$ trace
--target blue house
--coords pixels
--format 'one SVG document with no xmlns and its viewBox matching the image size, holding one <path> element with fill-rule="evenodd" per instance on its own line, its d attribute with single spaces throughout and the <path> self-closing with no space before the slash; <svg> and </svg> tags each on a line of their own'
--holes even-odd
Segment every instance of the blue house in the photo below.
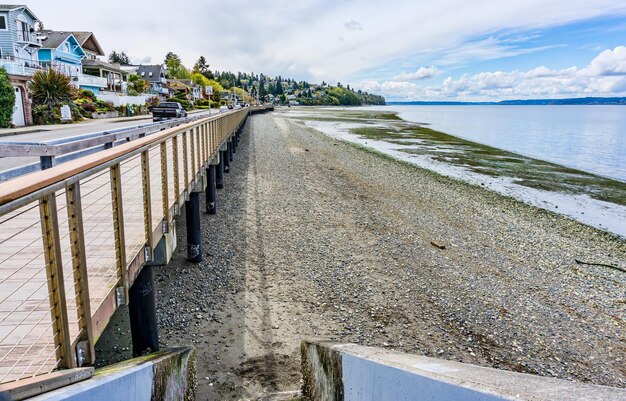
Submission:
<svg viewBox="0 0 626 401">
<path fill-rule="evenodd" d="M 38 18 L 24 5 L 8 5 L 0 4 L 0 56 L 4 59 L 17 58 L 36 62 L 37 50 L 41 47 L 41 43 L 35 31 L 39 22 Z"/>
<path fill-rule="evenodd" d="M 46 30 L 40 31 L 41 47 L 38 51 L 38 57 L 39 61 L 42 65 L 51 67 L 67 76 L 78 79 L 82 72 L 82 67 L 81 60 L 86 57 L 86 53 L 72 32 L 66 32 Z"/>
<path fill-rule="evenodd" d="M 14 88 L 16 97 L 12 120 L 15 126 L 32 125 L 31 104 L 29 97 L 27 83 L 32 75 L 40 66 L 38 60 L 38 51 L 41 47 L 41 41 L 36 31 L 40 21 L 26 5 L 14 5 L 0 4 L 0 66 L 7 71 L 11 84 Z"/>
</svg>

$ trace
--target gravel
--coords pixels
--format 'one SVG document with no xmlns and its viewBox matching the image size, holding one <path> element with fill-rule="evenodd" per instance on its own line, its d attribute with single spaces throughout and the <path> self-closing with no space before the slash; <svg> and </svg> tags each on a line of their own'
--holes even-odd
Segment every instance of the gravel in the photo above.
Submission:
<svg viewBox="0 0 626 401">
<path fill-rule="evenodd" d="M 184 218 L 177 222 L 179 247 L 169 265 L 154 270 L 162 346 L 195 345 L 198 351 L 198 400 L 238 399 L 300 388 L 299 343 L 304 338 L 320 338 L 375 346 L 485 366 L 626 388 L 626 274 L 603 266 L 576 265 L 575 259 L 626 266 L 626 242 L 596 229 L 485 190 L 339 142 L 284 116 L 268 114 L 250 117 L 224 189 L 218 192 L 218 215 L 203 215 L 203 262 L 197 265 L 187 263 Z M 105 364 L 128 356 L 129 339 L 126 313 L 118 313 L 98 345 L 99 359 Z"/>
</svg>

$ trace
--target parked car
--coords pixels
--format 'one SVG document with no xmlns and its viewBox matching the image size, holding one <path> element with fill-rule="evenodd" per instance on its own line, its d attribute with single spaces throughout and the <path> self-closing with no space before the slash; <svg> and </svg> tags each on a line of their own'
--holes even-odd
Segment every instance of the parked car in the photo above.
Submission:
<svg viewBox="0 0 626 401">
<path fill-rule="evenodd" d="M 177 102 L 163 102 L 158 105 L 152 109 L 153 119 L 154 122 L 175 118 L 187 117 L 187 113 L 181 104 Z"/>
<path fill-rule="evenodd" d="M 231 104 L 229 104 L 227 105 L 228 109 L 232 109 L 235 107 Z"/>
<path fill-rule="evenodd" d="M 219 109 L 219 111 L 220 113 L 225 112 L 226 112 L 230 109 L 226 106 L 221 106 Z"/>
</svg>

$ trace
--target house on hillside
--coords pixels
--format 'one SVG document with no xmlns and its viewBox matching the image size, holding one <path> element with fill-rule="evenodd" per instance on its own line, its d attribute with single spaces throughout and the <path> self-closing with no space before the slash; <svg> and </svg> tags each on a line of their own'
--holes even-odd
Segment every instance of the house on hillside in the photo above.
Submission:
<svg viewBox="0 0 626 401">
<path fill-rule="evenodd" d="M 41 47 L 41 39 L 36 31 L 40 21 L 26 5 L 14 5 L 0 4 L 0 66 L 7 71 L 11 83 L 15 90 L 16 100 L 13 112 L 13 123 L 17 126 L 32 125 L 31 104 L 29 97 L 27 83 L 34 72 L 41 68 L 38 57 L 38 51 Z"/>
<path fill-rule="evenodd" d="M 39 62 L 45 66 L 50 67 L 76 80 L 82 73 L 82 59 L 86 57 L 86 53 L 72 32 L 62 31 L 40 30 L 41 47 L 38 51 Z"/>
<path fill-rule="evenodd" d="M 163 65 L 141 65 L 137 66 L 136 74 L 146 81 L 150 84 L 150 88 L 149 93 L 155 94 L 160 96 L 165 97 L 169 95 L 169 91 L 166 86 L 167 85 L 167 81 L 165 77 L 165 72 L 166 70 Z"/>
<path fill-rule="evenodd" d="M 188 100 L 195 102 L 202 97 L 202 86 L 195 84 L 192 80 L 186 79 L 167 79 L 167 87 L 169 91 L 169 96 L 173 97 L 177 94 L 183 93 Z"/>
<path fill-rule="evenodd" d="M 102 48 L 96 38 L 93 32 L 77 31 L 72 31 L 72 33 L 79 43 L 86 55 L 84 59 L 97 59 L 105 54 Z"/>
<path fill-rule="evenodd" d="M 92 59 L 88 58 L 82 60 L 83 75 L 79 80 L 80 87 L 91 90 L 97 95 L 102 90 L 113 92 L 124 93 L 126 89 L 129 71 L 124 69 L 118 63 L 111 63 L 97 59 Z"/>
</svg>

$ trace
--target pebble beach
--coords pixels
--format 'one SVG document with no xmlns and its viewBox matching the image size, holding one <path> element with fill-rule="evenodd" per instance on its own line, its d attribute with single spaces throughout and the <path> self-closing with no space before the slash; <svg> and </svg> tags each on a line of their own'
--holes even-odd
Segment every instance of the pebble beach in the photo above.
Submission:
<svg viewBox="0 0 626 401">
<path fill-rule="evenodd" d="M 154 268 L 161 346 L 194 345 L 197 349 L 198 400 L 244 399 L 248 395 L 299 390 L 299 341 L 314 338 L 357 343 L 502 369 L 604 385 L 626 387 L 626 272 L 606 266 L 626 267 L 626 241 L 611 234 L 477 186 L 456 180 L 326 135 L 289 116 L 289 112 L 252 116 L 248 121 L 224 188 L 218 194 L 218 215 L 203 215 L 203 262 L 198 265 L 187 263 L 184 219 L 177 220 L 178 248 L 169 266 Z M 129 357 L 129 328 L 124 313 L 117 314 L 98 345 L 103 364 Z"/>
</svg>

